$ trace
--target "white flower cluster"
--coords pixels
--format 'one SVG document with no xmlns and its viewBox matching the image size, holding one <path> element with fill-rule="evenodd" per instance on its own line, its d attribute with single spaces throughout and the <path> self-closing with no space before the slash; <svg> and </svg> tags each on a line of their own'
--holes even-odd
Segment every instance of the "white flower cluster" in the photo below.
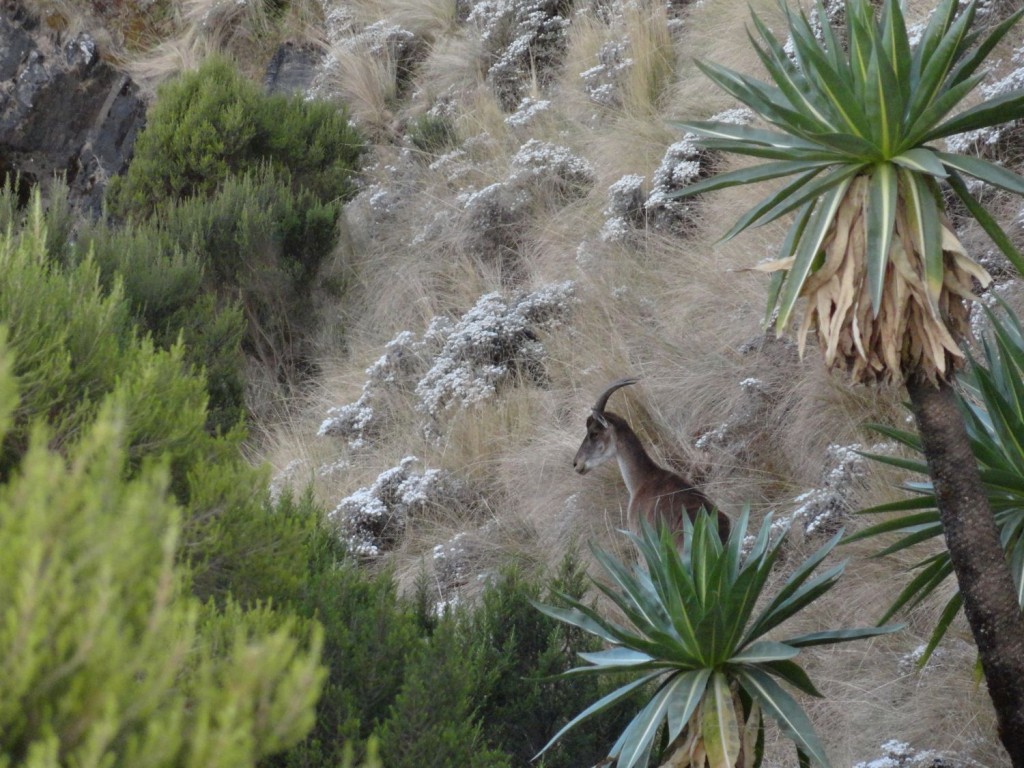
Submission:
<svg viewBox="0 0 1024 768">
<path fill-rule="evenodd" d="M 486 77 L 503 105 L 508 111 L 515 109 L 524 86 L 532 75 L 536 75 L 543 86 L 559 65 L 565 47 L 569 21 L 560 14 L 558 0 L 483 0 L 475 4 L 467 20 L 478 27 L 493 62 Z"/>
<path fill-rule="evenodd" d="M 612 108 L 621 106 L 620 92 L 622 80 L 634 63 L 632 58 L 628 57 L 629 45 L 628 37 L 624 36 L 618 39 L 607 41 L 596 54 L 599 64 L 581 73 L 584 91 L 592 101 L 603 106 Z"/>
<path fill-rule="evenodd" d="M 608 190 L 608 203 L 603 213 L 607 217 L 600 234 L 601 241 L 607 242 L 625 240 L 633 230 L 643 227 L 645 220 L 645 198 L 643 188 L 645 178 L 637 173 L 624 176 L 610 186 Z"/>
<path fill-rule="evenodd" d="M 744 395 L 729 420 L 703 433 L 695 443 L 695 447 L 705 451 L 714 448 L 724 450 L 738 457 L 744 455 L 749 449 L 749 444 L 762 430 L 775 394 L 764 381 L 751 377 L 741 381 L 738 386 Z"/>
<path fill-rule="evenodd" d="M 536 381 L 543 381 L 546 352 L 537 332 L 553 329 L 566 321 L 575 302 L 573 282 L 562 282 L 508 301 L 496 293 L 486 294 L 458 321 L 435 316 L 421 338 L 409 331 L 403 331 L 385 345 L 384 354 L 366 370 L 367 378 L 358 401 L 330 408 L 318 431 L 319 436 L 343 437 L 352 451 L 369 446 L 387 423 L 389 411 L 389 395 L 413 391 L 418 399 L 417 410 L 433 419 L 453 407 L 463 408 L 490 398 L 518 376 L 526 376 Z M 425 425 L 424 430 L 432 433 L 433 425 Z"/>
<path fill-rule="evenodd" d="M 520 147 L 511 162 L 512 172 L 508 182 L 516 187 L 527 188 L 544 185 L 554 189 L 567 198 L 577 197 L 593 184 L 595 176 L 592 165 L 585 159 L 566 147 L 534 139 L 530 139 Z"/>
<path fill-rule="evenodd" d="M 471 236 L 465 246 L 489 258 L 515 253 L 521 238 L 521 224 L 531 204 L 536 200 L 563 204 L 584 194 L 594 181 L 594 170 L 586 160 L 566 147 L 531 139 L 523 144 L 512 159 L 509 178 L 478 190 L 464 193 L 455 198 L 462 204 L 465 229 Z"/>
<path fill-rule="evenodd" d="M 373 558 L 395 547 L 400 541 L 409 520 L 422 515 L 429 510 L 465 506 L 471 495 L 462 481 L 451 472 L 435 469 L 418 471 L 414 468 L 421 462 L 415 456 L 407 456 L 396 466 L 381 473 L 372 485 L 358 490 L 341 501 L 328 516 L 339 526 L 339 530 L 351 552 L 359 556 Z"/>
<path fill-rule="evenodd" d="M 880 746 L 883 753 L 881 757 L 867 762 L 858 762 L 852 768 L 941 768 L 942 766 L 967 765 L 962 763 L 947 762 L 948 756 L 929 750 L 916 750 L 907 743 L 894 740 L 890 740 Z"/>
<path fill-rule="evenodd" d="M 519 105 L 514 113 L 505 118 L 505 123 L 513 128 L 520 128 L 528 126 L 535 120 L 537 116 L 549 110 L 551 106 L 550 100 L 540 100 L 526 97 L 521 100 Z"/>
<path fill-rule="evenodd" d="M 645 205 L 649 225 L 655 229 L 681 235 L 689 231 L 695 207 L 692 202 L 673 199 L 670 194 L 698 181 L 709 172 L 708 163 L 708 154 L 698 146 L 694 137 L 688 134 L 670 146 L 652 177 L 652 188 Z"/>
<path fill-rule="evenodd" d="M 418 409 L 433 420 L 452 408 L 465 408 L 491 398 L 504 386 L 523 376 L 541 382 L 544 377 L 546 351 L 536 332 L 555 328 L 566 320 L 574 303 L 575 286 L 571 281 L 552 285 L 509 302 L 497 293 L 487 294 L 453 326 L 433 364 L 417 385 Z"/>
<path fill-rule="evenodd" d="M 856 444 L 849 446 L 830 445 L 827 451 L 821 486 L 801 494 L 793 500 L 798 505 L 791 517 L 793 523 L 801 525 L 806 534 L 821 533 L 832 533 L 839 528 L 852 509 L 849 499 L 854 489 L 854 483 L 866 474 L 866 460 L 860 453 L 862 446 Z"/>
<path fill-rule="evenodd" d="M 345 437 L 351 450 L 358 450 L 367 446 L 385 425 L 387 410 L 385 403 L 388 392 L 400 391 L 411 387 L 426 367 L 426 362 L 437 347 L 430 342 L 443 334 L 442 327 L 446 321 L 437 317 L 421 339 L 411 332 L 403 331 L 385 345 L 384 354 L 365 371 L 367 378 L 360 398 L 353 403 L 330 408 L 318 431 L 319 436 Z"/>
</svg>

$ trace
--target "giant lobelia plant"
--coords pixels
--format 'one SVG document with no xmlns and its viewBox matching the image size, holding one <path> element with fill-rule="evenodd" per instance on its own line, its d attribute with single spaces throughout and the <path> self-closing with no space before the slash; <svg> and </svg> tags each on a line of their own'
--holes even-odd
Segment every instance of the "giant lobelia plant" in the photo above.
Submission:
<svg viewBox="0 0 1024 768">
<path fill-rule="evenodd" d="M 576 599 L 560 594 L 567 607 L 536 604 L 542 612 L 592 634 L 610 644 L 606 650 L 579 654 L 589 665 L 569 670 L 561 676 L 627 674 L 631 680 L 587 707 L 554 736 L 541 754 L 573 726 L 643 690 L 651 695 L 611 748 L 609 761 L 621 768 L 647 765 L 656 748 L 658 731 L 664 726 L 663 765 L 678 768 L 750 768 L 761 764 L 764 715 L 771 717 L 795 744 L 800 765 L 829 766 L 827 755 L 804 710 L 781 683 L 812 696 L 821 696 L 802 667 L 794 659 L 804 647 L 844 642 L 894 632 L 899 626 L 828 630 L 768 640 L 765 636 L 829 591 L 841 576 L 846 561 L 814 574 L 842 537 L 841 531 L 800 564 L 770 600 L 765 594 L 766 583 L 784 545 L 786 533 L 771 541 L 772 519 L 768 515 L 745 553 L 749 512 L 744 510 L 724 545 L 706 513 L 702 510 L 693 525 L 684 515 L 684 545 L 680 553 L 672 532 L 664 528 L 657 532 L 644 522 L 640 536 L 628 534 L 644 562 L 631 569 L 598 548 L 593 551 L 611 582 L 594 581 L 630 623 L 624 627 Z"/>
<path fill-rule="evenodd" d="M 766 83 L 710 62 L 698 66 L 714 82 L 753 110 L 769 127 L 700 122 L 682 123 L 706 148 L 752 156 L 766 162 L 713 177 L 678 192 L 683 196 L 790 176 L 740 219 L 725 237 L 794 214 L 777 260 L 756 267 L 773 274 L 768 305 L 779 331 L 790 325 L 799 298 L 807 300 L 798 334 L 802 345 L 813 327 L 827 363 L 862 383 L 903 383 L 907 388 L 935 492 L 945 538 L 997 715 L 1001 740 L 1018 768 L 1024 767 L 1024 621 L 951 383 L 964 356 L 957 343 L 965 331 L 973 283 L 989 284 L 990 276 L 965 250 L 945 213 L 941 186 L 946 184 L 1021 272 L 1024 261 L 1006 234 L 970 190 L 967 178 L 1024 195 L 1024 178 L 986 160 L 943 150 L 944 138 L 1024 117 L 1024 91 L 1013 91 L 959 110 L 984 77 L 984 62 L 1024 12 L 1023 8 L 984 34 L 972 30 L 977 3 L 940 0 L 916 42 L 911 41 L 898 0 L 883 0 L 878 14 L 869 0 L 845 1 L 845 34 L 833 26 L 821 4 L 817 6 L 817 32 L 807 16 L 782 5 L 792 46 L 788 50 L 755 14 L 751 41 L 770 79 Z"/>
<path fill-rule="evenodd" d="M 999 312 L 987 310 L 990 330 L 982 339 L 982 360 L 973 360 L 958 381 L 966 429 L 1011 570 L 1018 601 L 1024 606 L 1024 330 L 1018 317 L 1003 303 Z M 862 514 L 899 513 L 847 537 L 846 542 L 896 533 L 897 539 L 879 552 L 880 556 L 911 549 L 941 535 L 942 528 L 933 485 L 927 477 L 928 467 L 923 458 L 906 458 L 892 455 L 867 453 L 867 457 L 925 477 L 903 482 L 910 497 L 864 510 Z M 938 590 L 954 571 L 948 550 L 941 550 L 923 558 L 910 569 L 916 572 L 881 619 L 883 623 L 902 609 L 913 608 Z M 964 605 L 962 595 L 956 590 L 947 600 L 919 663 L 923 667 Z M 884 425 L 871 425 L 874 429 L 915 452 L 923 451 L 916 433 Z"/>
</svg>

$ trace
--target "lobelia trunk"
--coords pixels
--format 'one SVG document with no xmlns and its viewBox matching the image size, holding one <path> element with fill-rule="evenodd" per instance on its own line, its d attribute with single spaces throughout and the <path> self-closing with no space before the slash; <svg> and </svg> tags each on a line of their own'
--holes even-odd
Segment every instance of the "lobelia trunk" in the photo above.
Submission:
<svg viewBox="0 0 1024 768">
<path fill-rule="evenodd" d="M 1014 768 L 1024 768 L 1024 620 L 993 516 L 991 512 L 953 388 L 947 381 L 936 385 L 918 376 L 910 375 L 906 385 L 936 496 L 944 534 L 969 624 L 977 645 L 989 692 L 996 711 L 1000 738 L 1011 758 Z"/>
</svg>

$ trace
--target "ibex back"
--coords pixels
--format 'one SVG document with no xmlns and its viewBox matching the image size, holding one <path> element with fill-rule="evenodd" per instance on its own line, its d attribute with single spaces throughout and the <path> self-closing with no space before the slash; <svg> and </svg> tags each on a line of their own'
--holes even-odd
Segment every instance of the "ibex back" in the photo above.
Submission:
<svg viewBox="0 0 1024 768">
<path fill-rule="evenodd" d="M 684 477 L 660 466 L 651 459 L 637 436 L 625 419 L 605 409 L 609 396 L 619 388 L 636 383 L 637 378 L 625 378 L 611 384 L 599 397 L 586 423 L 587 433 L 575 457 L 573 464 L 576 471 L 582 475 L 615 457 L 630 495 L 627 515 L 629 528 L 638 530 L 640 519 L 646 519 L 652 526 L 667 525 L 681 541 L 684 513 L 693 521 L 702 506 L 710 515 L 716 515 L 719 535 L 724 542 L 728 536 L 731 525 L 730 518 L 716 508 L 709 498 Z"/>
</svg>

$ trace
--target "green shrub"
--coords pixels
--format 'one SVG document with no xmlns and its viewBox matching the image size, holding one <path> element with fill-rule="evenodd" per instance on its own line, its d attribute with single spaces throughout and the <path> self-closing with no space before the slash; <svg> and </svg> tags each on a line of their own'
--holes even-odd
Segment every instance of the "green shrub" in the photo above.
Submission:
<svg viewBox="0 0 1024 768">
<path fill-rule="evenodd" d="M 290 746 L 309 730 L 323 673 L 318 664 L 319 633 L 304 627 L 299 641 L 297 624 L 263 608 L 248 613 L 232 602 L 221 612 L 189 595 L 187 574 L 176 564 L 181 514 L 167 494 L 168 474 L 162 462 L 151 462 L 139 472 L 130 472 L 130 394 L 117 391 L 106 397 L 65 456 L 47 448 L 53 434 L 42 426 L 33 429 L 18 467 L 0 487 L 0 536 L 5 548 L 0 563 L 0 603 L 5 609 L 0 627 L 0 766 L 27 765 L 192 766 L 204 768 L 253 765 L 262 757 Z M 0 435 L 18 421 L 19 398 L 13 374 L 19 363 L 0 345 Z"/>
<path fill-rule="evenodd" d="M 339 201 L 321 202 L 309 190 L 292 191 L 289 173 L 262 166 L 255 171 L 227 179 L 212 198 L 165 203 L 152 224 L 180 250 L 191 249 L 203 268 L 203 288 L 225 306 L 236 300 L 246 322 L 244 345 L 247 354 L 257 359 L 278 381 L 290 381 L 313 363 L 313 344 L 319 320 L 315 298 L 318 293 L 336 295 L 340 287 L 323 268 L 335 245 L 340 208 Z"/>
<path fill-rule="evenodd" d="M 348 198 L 353 192 L 351 176 L 363 145 L 341 109 L 323 102 L 307 101 L 300 96 L 264 95 L 258 86 L 242 77 L 228 60 L 212 56 L 197 71 L 189 73 L 159 89 L 158 97 L 136 142 L 134 158 L 125 176 L 112 179 L 106 195 L 109 213 L 118 218 L 146 219 L 164 202 L 212 196 L 231 175 L 243 175 L 268 162 L 276 170 L 288 169 L 294 189 L 306 189 L 322 202 Z"/>
<path fill-rule="evenodd" d="M 245 352 L 260 363 L 266 381 L 248 380 L 250 393 L 300 381 L 315 367 L 313 345 L 322 323 L 319 308 L 325 298 L 336 302 L 344 282 L 337 273 L 324 268 L 336 245 L 342 203 L 354 193 L 352 176 L 363 145 L 341 109 L 328 103 L 307 101 L 299 96 L 264 95 L 258 86 L 242 77 L 228 61 L 214 56 L 199 69 L 163 87 L 136 144 L 135 155 L 125 176 L 112 179 L 107 191 L 107 209 L 114 219 L 130 223 L 125 232 L 106 236 L 114 255 L 101 259 L 109 274 L 123 274 L 129 298 L 144 322 L 164 343 L 183 330 L 191 361 L 207 369 L 212 400 L 211 428 L 228 429 L 242 409 L 244 360 L 231 355 L 228 349 L 241 322 Z M 104 237 L 102 225 L 88 234 Z M 166 280 L 167 290 L 160 292 L 160 277 Z M 250 398 L 250 408 L 262 405 Z"/>
<path fill-rule="evenodd" d="M 536 611 L 532 601 L 553 599 L 556 592 L 582 599 L 588 584 L 576 550 L 570 549 L 547 590 L 511 567 L 484 593 L 481 605 L 467 617 L 471 640 L 467 645 L 482 654 L 484 667 L 490 671 L 486 689 L 478 695 L 479 713 L 487 742 L 504 750 L 513 758 L 513 765 L 528 767 L 539 751 L 578 710 L 615 687 L 592 679 L 549 680 L 578 663 L 578 653 L 598 650 L 601 644 L 580 630 L 564 625 Z M 608 752 L 603 734 L 623 728 L 628 719 L 621 711 L 601 716 L 592 728 L 569 734 L 544 756 L 541 766 L 555 768 L 600 764 Z"/>
<path fill-rule="evenodd" d="M 543 679 L 569 669 L 580 651 L 595 650 L 599 645 L 585 633 L 540 614 L 529 601 L 552 594 L 514 568 L 507 571 L 485 590 L 481 604 L 438 613 L 424 588 L 411 596 L 399 596 L 391 573 L 370 574 L 350 563 L 338 563 L 340 544 L 319 528 L 319 543 L 311 548 L 323 555 L 314 559 L 303 616 L 315 616 L 324 628 L 324 662 L 330 671 L 317 711 L 317 724 L 307 740 L 285 753 L 270 759 L 267 765 L 308 768 L 343 764 L 348 750 L 362 760 L 369 740 L 379 739 L 383 764 L 390 768 L 421 765 L 530 766 L 532 757 L 583 706 L 612 688 L 596 680 L 547 682 Z M 571 734 L 545 756 L 545 768 L 596 764 L 605 756 L 604 732 L 626 725 L 627 713 L 609 713 L 590 730 Z M 581 596 L 586 583 L 577 557 L 568 555 L 550 589 Z"/>
<path fill-rule="evenodd" d="M 245 331 L 245 321 L 240 307 L 204 290 L 204 269 L 200 256 L 175 242 L 169 234 L 152 225 L 130 225 L 116 229 L 102 221 L 82 226 L 71 257 L 72 264 L 91 259 L 99 271 L 101 283 L 108 291 L 120 284 L 131 316 L 140 329 L 150 335 L 158 348 L 168 349 L 180 341 L 184 348 L 184 358 L 187 363 L 205 372 L 208 398 L 207 429 L 213 433 L 230 431 L 245 416 L 245 359 L 241 346 Z"/>
<path fill-rule="evenodd" d="M 427 155 L 440 155 L 458 145 L 458 135 L 454 122 L 450 117 L 427 114 L 423 114 L 412 120 L 408 127 L 408 136 L 415 147 Z"/>
<path fill-rule="evenodd" d="M 207 381 L 185 360 L 185 348 L 180 342 L 161 350 L 150 337 L 139 338 L 119 278 L 105 291 L 96 262 L 87 256 L 65 268 L 47 249 L 46 219 L 37 193 L 22 228 L 0 235 L 0 323 L 11 329 L 9 343 L 15 359 L 13 371 L 19 386 L 19 400 L 0 452 L 0 479 L 11 476 L 23 460 L 33 425 L 46 423 L 51 447 L 68 452 L 95 417 L 104 400 L 116 395 L 124 412 L 128 478 L 133 477 L 155 459 L 168 463 L 171 493 L 183 507 L 181 558 L 191 564 L 194 594 L 223 603 L 230 594 L 247 606 L 270 596 L 281 602 L 298 601 L 306 578 L 305 548 L 321 512 L 308 503 L 274 507 L 268 499 L 266 470 L 252 468 L 241 454 L 244 432 L 238 427 L 216 435 L 207 431 Z"/>
</svg>

